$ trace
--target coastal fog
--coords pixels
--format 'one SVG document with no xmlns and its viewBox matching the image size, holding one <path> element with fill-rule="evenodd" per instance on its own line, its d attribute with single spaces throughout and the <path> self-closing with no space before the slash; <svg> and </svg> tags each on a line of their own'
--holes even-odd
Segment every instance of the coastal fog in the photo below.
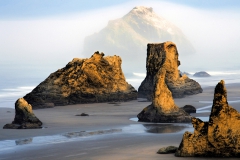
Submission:
<svg viewBox="0 0 240 160">
<path fill-rule="evenodd" d="M 38 70 L 39 66 L 43 70 L 42 77 L 44 78 L 50 73 L 64 66 L 75 57 L 87 58 L 94 53 L 83 53 L 83 45 L 85 37 L 99 31 L 107 26 L 109 20 L 113 20 L 124 16 L 132 9 L 136 6 L 141 6 L 152 7 L 155 12 L 181 29 L 193 46 L 196 52 L 190 55 L 186 55 L 179 50 L 179 58 L 181 62 L 180 69 L 184 71 L 191 71 L 210 70 L 214 71 L 233 70 L 240 68 L 238 62 L 240 49 L 237 45 L 240 39 L 239 30 L 240 32 L 240 12 L 237 6 L 222 6 L 214 8 L 202 8 L 198 6 L 190 6 L 182 4 L 172 3 L 163 1 L 159 2 L 155 1 L 144 2 L 144 1 L 131 1 L 120 4 L 92 9 L 52 14 L 34 15 L 35 14 L 24 16 L 19 15 L 9 16 L 0 15 L 0 51 L 1 58 L 0 60 L 1 74 L 2 76 L 6 69 L 12 71 L 6 74 L 21 74 L 27 70 Z M 140 62 L 136 62 L 132 64 L 141 67 L 137 72 L 145 72 L 145 61 Z M 127 68 L 131 68 L 131 66 L 125 66 L 124 61 L 123 62 L 124 73 L 128 72 Z M 107 55 L 113 55 L 116 53 L 111 53 L 106 50 L 102 51 Z M 93 45 L 93 50 L 99 50 Z M 144 51 L 146 55 L 147 43 Z M 34 78 L 34 75 L 29 76 Z M 125 59 L 128 57 L 121 57 Z"/>
<path fill-rule="evenodd" d="M 61 8 L 61 4 L 53 9 L 40 6 L 33 6 L 26 4 L 21 6 L 18 2 L 12 6 L 6 4 L 1 6 L 1 10 L 0 23 L 0 57 L 0 74 L 1 78 L 0 83 L 0 102 L 5 101 L 13 103 L 16 99 L 23 96 L 30 91 L 47 77 L 51 73 L 64 66 L 75 57 L 84 58 L 88 58 L 94 53 L 83 53 L 84 39 L 88 36 L 97 33 L 107 26 L 109 20 L 114 20 L 123 17 L 136 6 L 141 6 L 152 7 L 154 12 L 172 23 L 179 28 L 191 43 L 196 52 L 187 55 L 178 48 L 180 64 L 179 68 L 181 71 L 192 72 L 192 73 L 203 70 L 210 72 L 219 73 L 217 77 L 212 77 L 213 80 L 218 81 L 221 79 L 232 79 L 230 82 L 235 82 L 239 80 L 239 64 L 238 62 L 240 49 L 237 44 L 240 39 L 239 31 L 240 29 L 240 17 L 239 4 L 235 1 L 230 1 L 227 4 L 220 0 L 218 4 L 204 5 L 195 5 L 173 1 L 125 1 L 111 5 L 82 9 L 80 4 L 75 4 L 81 9 L 72 9 L 70 5 L 66 5 Z M 125 64 L 124 60 L 129 59 L 128 56 L 119 55 L 123 60 L 122 65 L 123 71 L 128 82 L 132 84 L 137 89 L 144 77 L 146 69 L 145 59 L 136 62 L 133 58 L 131 66 Z M 116 54 L 105 50 L 100 50 L 93 45 L 93 51 L 98 50 L 106 55 L 112 55 Z M 18 7 L 30 11 L 23 14 L 19 11 Z M 206 83 L 211 82 L 207 79 L 198 79 L 198 81 Z M 146 56 L 147 43 L 142 53 Z M 129 71 L 133 68 L 137 68 L 137 70 Z M 230 81 L 226 80 L 226 84 Z"/>
</svg>

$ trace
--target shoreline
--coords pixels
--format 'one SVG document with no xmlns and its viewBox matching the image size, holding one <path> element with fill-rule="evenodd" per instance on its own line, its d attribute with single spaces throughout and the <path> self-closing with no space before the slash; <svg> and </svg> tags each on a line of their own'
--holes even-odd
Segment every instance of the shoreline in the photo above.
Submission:
<svg viewBox="0 0 240 160">
<path fill-rule="evenodd" d="M 29 129 L 25 130 L 7 129 L 1 129 L 5 124 L 13 121 L 15 114 L 14 108 L 0 108 L 0 124 L 1 128 L 0 141 L 0 146 L 6 145 L 10 148 L 0 151 L 0 157 L 7 159 L 25 158 L 38 157 L 37 159 L 46 159 L 46 156 L 52 159 L 71 159 L 75 158 L 92 159 L 113 159 L 117 156 L 121 159 L 177 159 L 173 154 L 163 155 L 155 154 L 159 148 L 171 145 L 178 146 L 185 131 L 193 131 L 192 124 L 157 124 L 145 122 L 134 122 L 129 118 L 135 118 L 141 110 L 152 102 L 138 102 L 138 100 L 132 100 L 134 101 L 122 102 L 118 104 L 100 103 L 70 105 L 66 106 L 58 106 L 51 108 L 33 110 L 34 114 L 43 122 L 43 129 Z M 207 106 L 212 105 L 214 86 L 203 88 L 203 93 L 195 95 L 187 96 L 183 98 L 174 99 L 176 104 L 181 107 L 187 104 L 193 105 L 197 110 Z M 228 101 L 240 100 L 240 82 L 236 84 L 226 85 L 228 96 Z M 190 115 L 197 117 L 205 117 L 209 116 L 210 112 L 201 112 Z M 228 103 L 240 112 L 240 101 Z M 85 112 L 90 116 L 74 116 Z M 90 134 L 89 136 L 84 136 L 79 132 L 84 132 Z M 72 138 L 67 138 L 63 136 L 65 134 L 73 136 Z M 41 154 L 47 150 L 47 153 Z"/>
</svg>

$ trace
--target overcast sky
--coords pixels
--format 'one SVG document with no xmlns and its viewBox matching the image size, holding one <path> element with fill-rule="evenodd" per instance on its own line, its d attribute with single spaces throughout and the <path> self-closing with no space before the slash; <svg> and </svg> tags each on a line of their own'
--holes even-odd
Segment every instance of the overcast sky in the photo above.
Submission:
<svg viewBox="0 0 240 160">
<path fill-rule="evenodd" d="M 106 26 L 109 20 L 120 18 L 126 14 L 133 8 L 140 5 L 151 7 L 159 15 L 165 18 L 180 28 L 192 43 L 196 50 L 194 55 L 187 57 L 183 57 L 179 56 L 182 69 L 186 71 L 195 71 L 204 69 L 209 70 L 239 69 L 240 49 L 239 45 L 240 39 L 240 0 L 220 0 L 216 1 L 210 0 L 141 0 L 136 1 L 134 0 L 100 0 L 102 1 L 92 0 L 0 0 L 0 65 L 2 71 L 3 67 L 22 68 L 34 68 L 35 66 L 50 67 L 49 71 L 53 71 L 64 66 L 75 57 L 83 58 L 81 54 L 83 43 L 85 37 L 99 31 Z"/>
</svg>

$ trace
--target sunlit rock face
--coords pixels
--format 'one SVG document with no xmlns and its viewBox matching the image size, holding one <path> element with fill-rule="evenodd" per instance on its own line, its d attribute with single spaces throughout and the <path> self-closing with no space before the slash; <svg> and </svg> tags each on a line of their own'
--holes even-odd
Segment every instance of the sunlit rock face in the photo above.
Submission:
<svg viewBox="0 0 240 160">
<path fill-rule="evenodd" d="M 166 69 L 163 68 L 159 69 L 154 78 L 153 95 L 152 104 L 143 109 L 138 115 L 137 118 L 138 116 L 139 121 L 150 122 L 156 122 L 171 123 L 190 122 L 191 120 L 191 116 L 183 110 L 178 107 L 175 103 L 173 99 L 171 91 L 168 88 L 165 82 L 166 72 L 167 74 Z"/>
<path fill-rule="evenodd" d="M 147 72 L 146 76 L 144 80 L 141 84 L 138 90 L 138 97 L 141 98 L 147 98 L 150 100 L 152 99 L 152 95 L 154 88 L 154 77 L 161 68 L 162 68 L 167 71 L 166 72 L 165 76 L 165 82 L 167 86 L 172 93 L 173 98 L 180 98 L 185 96 L 186 95 L 190 95 L 197 94 L 202 92 L 202 89 L 198 82 L 195 81 L 189 78 L 184 74 L 182 77 L 179 70 L 178 69 L 179 64 L 180 66 L 180 62 L 178 59 L 178 52 L 176 46 L 173 42 L 163 42 L 165 43 L 148 44 L 147 47 L 147 51 L 146 68 Z"/>
<path fill-rule="evenodd" d="M 240 126 L 239 128 L 240 120 L 240 115 L 235 109 L 228 105 L 227 98 L 227 92 L 223 80 L 216 85 L 213 102 L 211 113 L 209 118 L 209 122 L 204 122 L 197 118 L 193 118 L 192 122 L 194 129 L 194 133 L 186 132 L 184 133 L 182 141 L 175 155 L 183 157 L 192 156 L 198 156 L 221 157 L 240 157 Z"/>
<path fill-rule="evenodd" d="M 34 114 L 32 110 L 32 106 L 23 98 L 19 98 L 15 103 L 15 116 L 14 120 L 11 124 L 7 124 L 2 128 L 7 129 L 28 129 L 41 128 L 42 124 L 42 123 Z"/>
<path fill-rule="evenodd" d="M 42 108 L 65 105 L 84 103 L 106 102 L 117 101 L 123 101 L 132 100 L 137 98 L 137 92 L 131 85 L 126 82 L 125 77 L 122 71 L 121 66 L 122 62 L 120 56 L 106 56 L 105 58 L 103 53 L 96 52 L 88 59 L 80 59 L 76 58 L 67 64 L 65 68 L 60 69 L 53 73 L 46 79 L 37 86 L 32 92 L 28 94 L 24 97 L 28 102 L 32 104 L 33 108 Z"/>
<path fill-rule="evenodd" d="M 137 6 L 139 7 L 134 7 L 131 11 L 121 18 L 114 20 L 109 21 L 106 27 L 94 34 L 85 38 L 83 54 L 90 53 L 96 50 L 103 50 L 107 53 L 114 53 L 121 56 L 123 60 L 123 68 L 125 72 L 144 72 L 145 69 L 143 65 L 146 59 L 146 47 L 145 49 L 147 43 L 152 43 L 170 41 L 174 41 L 178 46 L 183 56 L 184 55 L 189 55 L 195 53 L 194 49 L 189 41 L 179 28 L 170 22 L 155 13 L 152 8 L 141 6 Z"/>
</svg>

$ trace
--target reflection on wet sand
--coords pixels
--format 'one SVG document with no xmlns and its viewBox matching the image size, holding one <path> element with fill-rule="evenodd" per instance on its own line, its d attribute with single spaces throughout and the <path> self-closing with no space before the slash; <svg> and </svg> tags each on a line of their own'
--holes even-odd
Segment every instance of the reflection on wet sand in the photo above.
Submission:
<svg viewBox="0 0 240 160">
<path fill-rule="evenodd" d="M 103 130 L 95 131 L 88 132 L 84 131 L 76 132 L 69 132 L 65 134 L 62 135 L 68 138 L 72 138 L 81 137 L 90 136 L 97 135 L 108 134 L 120 132 L 123 130 L 121 129 L 111 129 L 107 130 Z"/>
<path fill-rule="evenodd" d="M 18 145 L 23 145 L 32 143 L 33 139 L 34 138 L 27 138 L 25 139 L 20 139 L 15 141 L 15 144 Z"/>
<path fill-rule="evenodd" d="M 146 132 L 151 133 L 174 133 L 179 132 L 187 128 L 189 128 L 189 125 L 183 125 L 167 124 L 141 124 L 146 128 Z"/>
</svg>

